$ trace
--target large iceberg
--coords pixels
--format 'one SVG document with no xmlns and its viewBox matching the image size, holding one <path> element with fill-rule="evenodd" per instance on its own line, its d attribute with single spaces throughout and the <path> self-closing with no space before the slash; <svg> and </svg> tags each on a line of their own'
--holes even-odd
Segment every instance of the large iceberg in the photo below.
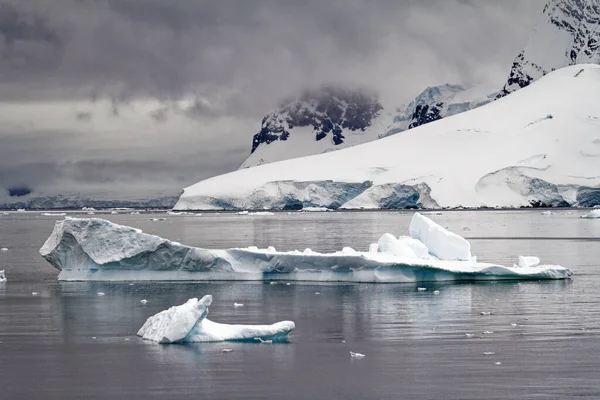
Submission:
<svg viewBox="0 0 600 400">
<path fill-rule="evenodd" d="M 459 236 L 447 231 L 419 213 L 415 213 L 411 223 L 410 236 L 397 238 L 387 233 L 366 252 L 354 251 L 348 248 L 332 253 L 319 253 L 308 250 L 282 252 L 273 248 L 259 249 L 255 247 L 226 249 L 222 250 L 195 248 L 145 233 L 140 230 L 95 218 L 86 219 L 68 218 L 57 222 L 52 233 L 40 250 L 40 254 L 61 272 L 57 279 L 74 281 L 149 280 L 276 280 L 371 282 L 404 282 L 521 279 L 565 279 L 571 275 L 569 270 L 558 265 L 510 266 L 479 262 L 471 255 L 469 242 Z"/>
<path fill-rule="evenodd" d="M 164 344 L 175 343 L 186 343 L 251 340 L 264 341 L 269 340 L 273 341 L 284 340 L 295 327 L 294 321 L 283 321 L 270 325 L 233 325 L 217 323 L 207 319 L 208 308 L 212 302 L 212 295 L 206 295 L 201 299 L 193 298 L 181 305 L 172 307 L 148 318 L 137 334 L 144 339 Z"/>
</svg>

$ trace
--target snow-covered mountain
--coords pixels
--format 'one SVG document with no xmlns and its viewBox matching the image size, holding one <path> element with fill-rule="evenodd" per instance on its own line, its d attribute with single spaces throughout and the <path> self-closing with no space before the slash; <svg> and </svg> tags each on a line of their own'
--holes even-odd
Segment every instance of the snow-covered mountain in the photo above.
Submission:
<svg viewBox="0 0 600 400">
<path fill-rule="evenodd" d="M 541 18 L 534 29 L 525 48 L 515 58 L 507 83 L 501 91 L 499 96 L 502 96 L 524 87 L 548 73 L 555 70 L 566 66 L 585 63 L 600 63 L 600 0 L 551 0 L 545 7 Z"/>
<path fill-rule="evenodd" d="M 285 101 L 283 105 L 263 118 L 260 131 L 253 138 L 251 154 L 240 168 L 246 168 L 286 159 L 322 153 L 362 143 L 376 139 L 391 121 L 391 117 L 383 113 L 383 109 L 376 96 L 361 90 L 350 90 L 333 87 L 324 87 L 317 90 L 305 91 L 299 98 Z"/>
<path fill-rule="evenodd" d="M 265 117 L 259 133 L 254 136 L 251 156 L 241 166 L 245 168 L 261 164 L 336 150 L 392 135 L 453 115 L 479 107 L 529 84 L 555 69 L 582 63 L 600 63 L 600 0 L 551 0 L 547 4 L 525 47 L 516 57 L 506 83 L 502 89 L 483 86 L 469 88 L 456 84 L 447 84 L 428 87 L 407 105 L 397 108 L 395 116 L 378 108 L 377 115 L 366 113 L 365 122 L 372 116 L 373 123 L 367 128 L 343 130 L 346 140 L 342 141 L 334 134 L 326 138 L 320 132 L 323 119 L 327 119 L 330 112 L 336 115 L 344 106 L 330 108 L 324 113 L 315 112 L 318 104 L 343 104 L 348 100 L 338 101 L 354 93 L 338 89 L 317 94 L 313 92 L 303 96 L 300 101 L 292 102 Z M 291 121 L 303 120 L 305 124 L 298 124 Z"/>
<path fill-rule="evenodd" d="M 185 189 L 174 209 L 289 209 L 313 206 L 336 208 L 474 207 L 491 206 L 513 207 L 537 205 L 562 206 L 568 205 L 589 206 L 600 204 L 600 85 L 600 65 L 587 64 L 563 68 L 551 73 L 525 88 L 484 106 L 418 127 L 386 138 L 334 152 L 284 161 L 241 170 L 202 181 Z"/>
<path fill-rule="evenodd" d="M 385 137 L 410 129 L 453 115 L 476 108 L 493 101 L 498 93 L 491 93 L 493 89 L 483 86 L 478 86 L 470 88 L 461 85 L 443 84 L 445 85 L 432 86 L 428 87 L 407 105 L 398 108 L 398 114 L 394 116 L 392 125 L 379 135 L 380 138 Z"/>
<path fill-rule="evenodd" d="M 7 198 L 4 196 L 0 196 L 0 209 L 36 209 L 40 210 L 51 209 L 79 209 L 83 207 L 92 207 L 97 209 L 123 207 L 136 208 L 172 208 L 177 200 L 177 196 L 169 196 L 146 199 L 110 199 L 104 200 L 87 196 L 82 196 L 78 194 L 65 194 L 63 195 L 39 195 L 25 196 L 18 198 Z"/>
</svg>

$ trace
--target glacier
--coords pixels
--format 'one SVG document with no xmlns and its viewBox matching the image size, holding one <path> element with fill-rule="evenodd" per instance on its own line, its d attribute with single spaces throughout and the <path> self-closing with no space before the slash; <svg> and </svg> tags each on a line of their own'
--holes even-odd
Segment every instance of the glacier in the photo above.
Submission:
<svg viewBox="0 0 600 400">
<path fill-rule="evenodd" d="M 217 323 L 207 319 L 208 309 L 212 302 L 212 295 L 207 295 L 199 299 L 193 298 L 181 305 L 172 307 L 148 318 L 148 319 L 136 334 L 144 339 L 164 344 L 209 342 L 232 341 L 243 341 L 247 340 L 258 341 L 281 341 L 287 339 L 288 334 L 296 327 L 293 321 L 283 321 L 268 325 L 234 325 Z"/>
<path fill-rule="evenodd" d="M 245 169 L 214 177 L 185 188 L 174 208 L 180 210 L 223 209 L 300 209 L 305 206 L 350 209 L 362 209 L 490 207 L 569 206 L 589 207 L 600 204 L 600 113 L 597 107 L 600 102 L 600 65 L 585 64 L 563 68 L 550 73 L 528 86 L 486 105 L 375 141 L 329 153 L 287 160 Z"/>
<path fill-rule="evenodd" d="M 541 265 L 533 267 L 508 266 L 478 262 L 470 253 L 470 246 L 467 241 L 439 226 L 425 216 L 415 213 L 408 237 L 395 238 L 392 234 L 384 234 L 379 242 L 368 246 L 370 251 L 362 252 L 347 248 L 333 253 L 320 253 L 309 250 L 281 252 L 272 247 L 265 249 L 255 248 L 207 249 L 192 247 L 145 233 L 138 229 L 95 218 L 68 218 L 56 222 L 52 233 L 40 249 L 41 256 L 60 271 L 58 279 L 63 281 L 196 280 L 207 281 L 214 280 L 303 281 L 396 283 L 409 282 L 520 279 L 565 279 L 572 275 L 568 269 L 555 265 Z"/>
</svg>

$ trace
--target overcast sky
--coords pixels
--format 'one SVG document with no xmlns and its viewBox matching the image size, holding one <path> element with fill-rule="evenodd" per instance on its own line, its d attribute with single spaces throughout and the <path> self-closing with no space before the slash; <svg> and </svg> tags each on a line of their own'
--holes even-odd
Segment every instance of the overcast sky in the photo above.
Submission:
<svg viewBox="0 0 600 400">
<path fill-rule="evenodd" d="M 501 85 L 507 76 L 513 59 L 525 44 L 546 0 L 235 0 L 0 0 L 0 189 L 20 184 L 42 191 L 77 191 L 116 197 L 174 195 L 181 188 L 202 179 L 236 169 L 249 153 L 252 136 L 259 129 L 260 119 L 282 99 L 303 89 L 331 83 L 376 89 L 385 107 L 395 108 L 431 84 L 450 83 Z"/>
</svg>

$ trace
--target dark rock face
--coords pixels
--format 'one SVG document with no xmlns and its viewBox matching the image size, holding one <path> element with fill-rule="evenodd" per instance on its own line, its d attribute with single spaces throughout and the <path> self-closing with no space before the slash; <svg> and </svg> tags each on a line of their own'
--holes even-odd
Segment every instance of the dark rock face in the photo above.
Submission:
<svg viewBox="0 0 600 400">
<path fill-rule="evenodd" d="M 498 93 L 498 98 L 524 87 L 555 69 L 582 63 L 600 63 L 600 0 L 550 0 L 544 8 L 542 17 L 525 48 L 518 54 L 513 63 L 507 82 L 502 90 Z M 552 40 L 558 40 L 557 44 L 548 42 Z M 551 52 L 544 51 L 547 47 Z"/>
<path fill-rule="evenodd" d="M 306 91 L 296 100 L 283 102 L 282 107 L 263 118 L 260 131 L 253 138 L 251 154 L 262 144 L 269 144 L 278 140 L 286 141 L 289 137 L 291 130 L 295 127 L 312 127 L 317 141 L 330 137 L 335 145 L 343 144 L 344 140 L 343 130 L 358 131 L 363 131 L 371 125 L 373 119 L 378 116 L 383 108 L 375 96 L 358 90 L 350 90 L 331 87 L 326 87 L 316 91 Z"/>
<path fill-rule="evenodd" d="M 442 111 L 444 105 L 443 101 L 432 105 L 426 104 L 418 104 L 416 107 L 412 117 L 412 121 L 409 125 L 409 129 L 411 129 L 443 118 Z"/>
</svg>

